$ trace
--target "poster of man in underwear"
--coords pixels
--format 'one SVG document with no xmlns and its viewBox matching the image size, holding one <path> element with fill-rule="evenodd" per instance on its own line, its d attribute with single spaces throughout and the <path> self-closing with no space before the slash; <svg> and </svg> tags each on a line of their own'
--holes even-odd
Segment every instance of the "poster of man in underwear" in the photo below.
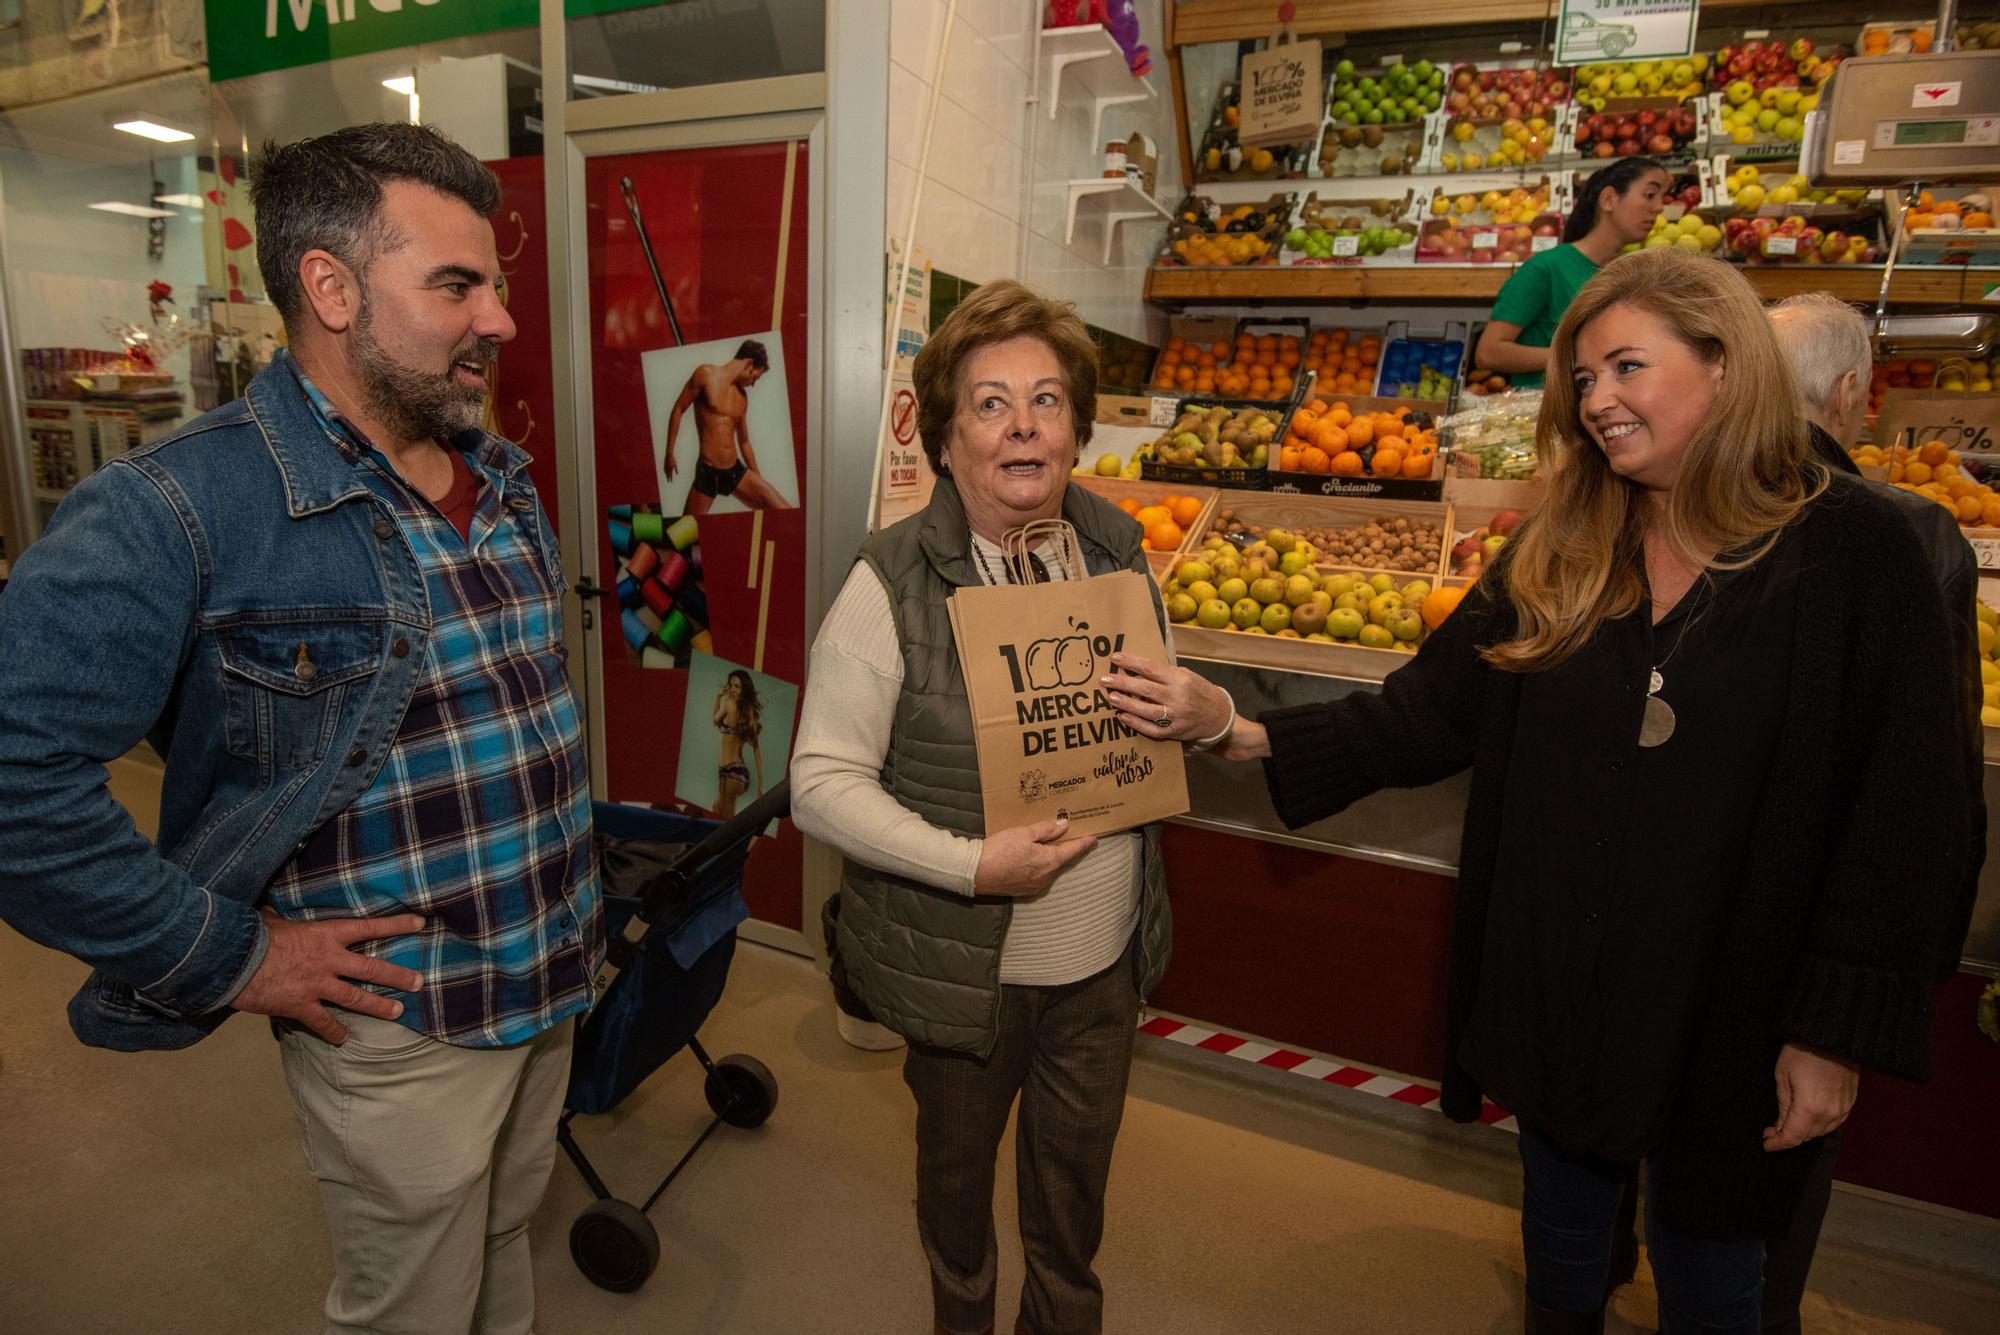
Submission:
<svg viewBox="0 0 2000 1335">
<path fill-rule="evenodd" d="M 715 509 L 792 509 L 795 474 L 788 405 L 776 335 L 648 351 L 642 356 L 664 512 L 701 516 Z M 693 433 L 682 427 L 692 415 Z"/>
</svg>

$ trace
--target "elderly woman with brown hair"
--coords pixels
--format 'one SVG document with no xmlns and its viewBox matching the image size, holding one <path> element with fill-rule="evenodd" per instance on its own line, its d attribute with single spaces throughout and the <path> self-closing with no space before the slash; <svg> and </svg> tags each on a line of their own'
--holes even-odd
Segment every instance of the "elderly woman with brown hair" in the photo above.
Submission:
<svg viewBox="0 0 2000 1335">
<path fill-rule="evenodd" d="M 1528 1331 L 1558 1335 L 1602 1332 L 1615 1221 L 1632 1164 L 1648 1167 L 1647 1237 L 1664 1335 L 1757 1335 L 1766 1237 L 1788 1222 L 1822 1137 L 1847 1119 L 1862 1066 L 1917 1080 L 1929 1070 L 1930 986 L 1956 959 L 1975 866 L 1966 746 L 1977 708 L 1931 571 L 1909 523 L 1890 500 L 1812 460 L 1796 381 L 1747 282 L 1730 268 L 1668 247 L 1614 259 L 1584 286 L 1555 333 L 1536 443 L 1551 471 L 1546 499 L 1458 608 L 1379 692 L 1274 713 L 1236 725 L 1221 754 L 1261 759 L 1277 812 L 1292 827 L 1318 820 L 1381 787 L 1424 785 L 1470 767 L 1451 964 L 1444 1111 L 1461 1121 L 1479 1116 L 1481 1089 L 1519 1119 Z M 1227 696 L 1189 673 L 1123 658 L 1118 702 L 1128 725 L 1149 736 L 1195 737 L 1230 714 Z M 1928 837 L 1912 842 L 1888 812 L 1925 811 Z"/>
<path fill-rule="evenodd" d="M 917 1102 L 917 1202 L 920 1239 L 930 1267 L 936 1331 L 972 1335 L 994 1329 L 996 1244 L 992 1216 L 996 1150 L 1016 1098 L 1019 1214 L 1027 1270 L 1016 1331 L 1060 1335 L 1102 1330 L 1102 1288 L 1093 1270 L 1113 1143 L 1120 1123 L 1139 1005 L 1164 971 L 1171 941 L 1157 826 L 1096 839 L 1068 837 L 1060 819 L 986 835 L 971 713 L 946 606 L 956 588 L 1009 581 L 1001 539 L 1031 521 L 1060 518 L 1073 526 L 1090 573 L 1147 569 L 1136 523 L 1069 479 L 1094 419 L 1096 351 L 1075 311 L 1008 280 L 982 285 L 942 323 L 915 360 L 919 433 L 938 480 L 927 509 L 871 537 L 818 633 L 792 768 L 793 816 L 803 831 L 845 854 L 836 948 L 848 982 L 880 1022 L 909 1040 L 903 1075 Z"/>
</svg>

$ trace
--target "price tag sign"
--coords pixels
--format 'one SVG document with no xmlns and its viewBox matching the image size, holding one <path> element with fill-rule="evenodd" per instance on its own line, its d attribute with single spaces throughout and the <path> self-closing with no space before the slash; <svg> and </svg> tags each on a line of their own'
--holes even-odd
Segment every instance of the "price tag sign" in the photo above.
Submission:
<svg viewBox="0 0 2000 1335">
<path fill-rule="evenodd" d="M 1359 255 L 1359 238 L 1351 235 L 1335 236 L 1332 243 L 1332 254 L 1337 257 L 1349 257 Z"/>
<path fill-rule="evenodd" d="M 1798 246 L 1797 237 L 1772 235 L 1766 239 L 1764 249 L 1768 256 L 1791 256 L 1797 254 Z"/>
<path fill-rule="evenodd" d="M 1170 397 L 1152 396 L 1150 403 L 1150 421 L 1152 425 L 1164 427 L 1172 425 L 1177 419 L 1179 400 Z"/>
<path fill-rule="evenodd" d="M 1476 250 L 1493 249 L 1497 248 L 1499 238 L 1497 232 L 1480 232 L 1473 235 L 1471 239 L 1471 247 Z"/>
<path fill-rule="evenodd" d="M 1555 249 L 1560 243 L 1560 238 L 1552 236 L 1535 236 L 1531 242 L 1531 252 L 1540 253 Z"/>
<path fill-rule="evenodd" d="M 1978 566 L 1982 569 L 2000 569 L 2000 539 L 1973 539 L 1970 544 L 1974 551 Z"/>
</svg>

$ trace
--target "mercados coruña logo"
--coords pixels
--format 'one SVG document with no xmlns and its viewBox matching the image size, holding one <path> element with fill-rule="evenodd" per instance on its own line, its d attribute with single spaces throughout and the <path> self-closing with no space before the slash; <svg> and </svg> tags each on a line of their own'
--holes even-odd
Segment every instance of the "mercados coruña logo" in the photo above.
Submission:
<svg viewBox="0 0 2000 1335">
<path fill-rule="evenodd" d="M 1037 768 L 1023 771 L 1019 778 L 1018 789 L 1020 797 L 1024 802 L 1032 804 L 1043 800 L 1048 796 L 1045 771 Z"/>
</svg>

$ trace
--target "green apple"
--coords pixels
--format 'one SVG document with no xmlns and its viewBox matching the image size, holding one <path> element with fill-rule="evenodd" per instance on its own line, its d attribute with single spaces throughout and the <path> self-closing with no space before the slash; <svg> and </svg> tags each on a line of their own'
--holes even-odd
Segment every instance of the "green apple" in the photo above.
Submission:
<svg viewBox="0 0 2000 1335">
<path fill-rule="evenodd" d="M 1286 604 L 1295 608 L 1312 601 L 1318 590 L 1317 582 L 1312 576 L 1304 574 L 1293 574 L 1285 584 L 1283 599 Z"/>
<path fill-rule="evenodd" d="M 1395 642 L 1393 635 L 1385 628 L 1379 625 L 1371 624 L 1362 627 L 1358 634 L 1358 642 L 1365 647 L 1381 649 L 1390 648 Z"/>
<path fill-rule="evenodd" d="M 1404 601 L 1400 594 L 1390 592 L 1379 594 L 1369 602 L 1367 612 L 1369 622 L 1378 625 L 1385 625 L 1390 615 L 1404 607 Z"/>
<path fill-rule="evenodd" d="M 1370 587 L 1374 589 L 1377 594 L 1388 594 L 1394 589 L 1394 577 L 1386 573 L 1378 573 L 1367 581 Z"/>
<path fill-rule="evenodd" d="M 1174 624 L 1183 624 L 1196 619 L 1198 606 L 1197 601 L 1185 592 L 1176 592 L 1166 599 L 1166 608 L 1169 620 Z"/>
<path fill-rule="evenodd" d="M 1225 578 L 1216 587 L 1216 596 L 1232 606 L 1248 596 L 1248 587 L 1243 579 L 1236 577 Z"/>
<path fill-rule="evenodd" d="M 1246 597 L 1235 602 L 1231 607 L 1231 620 L 1238 627 L 1246 630 L 1258 624 L 1264 606 L 1253 597 Z"/>
<path fill-rule="evenodd" d="M 1196 600 L 1198 604 L 1220 598 L 1220 594 L 1216 585 L 1205 579 L 1183 584 L 1185 592 Z"/>
<path fill-rule="evenodd" d="M 1390 614 L 1383 624 L 1397 640 L 1414 642 L 1422 638 L 1424 627 L 1421 616 L 1412 608 L 1406 606 Z"/>
<path fill-rule="evenodd" d="M 1265 576 L 1256 580 L 1249 585 L 1249 596 L 1261 604 L 1268 605 L 1283 602 L 1285 590 L 1285 582 L 1275 577 Z"/>
<path fill-rule="evenodd" d="M 1211 629 L 1221 629 L 1231 623 L 1232 615 L 1230 606 L 1218 598 L 1211 598 L 1200 603 L 1196 615 L 1199 625 Z"/>
<path fill-rule="evenodd" d="M 1291 608 L 1281 602 L 1267 605 L 1263 610 L 1259 620 L 1260 626 L 1266 633 L 1273 634 L 1290 626 L 1291 622 Z"/>
<path fill-rule="evenodd" d="M 1361 634 L 1366 623 L 1361 613 L 1353 608 L 1337 607 L 1327 616 L 1326 629 L 1336 640 L 1354 640 Z"/>
</svg>

